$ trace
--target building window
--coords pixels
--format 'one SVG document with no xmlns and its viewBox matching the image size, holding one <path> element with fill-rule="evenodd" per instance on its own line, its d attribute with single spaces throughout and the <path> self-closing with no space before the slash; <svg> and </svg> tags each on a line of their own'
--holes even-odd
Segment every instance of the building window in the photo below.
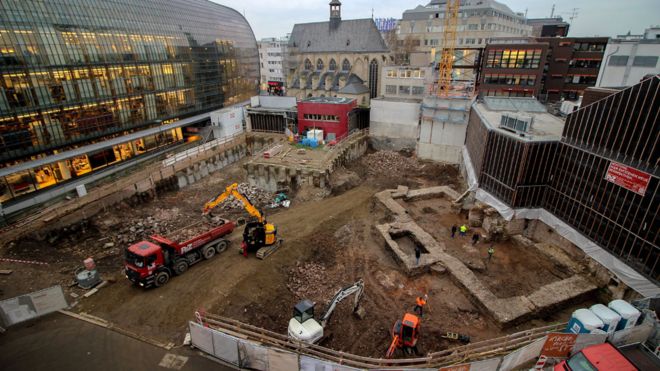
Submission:
<svg viewBox="0 0 660 371">
<path fill-rule="evenodd" d="M 609 61 L 608 65 L 613 66 L 626 66 L 628 62 L 629 56 L 611 56 L 609 60 Z"/>
<path fill-rule="evenodd" d="M 350 62 L 346 59 L 344 59 L 342 63 L 342 71 L 350 71 L 351 67 L 351 66 Z"/>
<path fill-rule="evenodd" d="M 601 62 L 601 60 L 589 59 L 573 59 L 569 61 L 569 65 L 570 67 L 581 68 L 600 68 Z"/>
<path fill-rule="evenodd" d="M 378 63 L 375 59 L 373 59 L 370 64 L 369 69 L 369 80 L 370 98 L 375 98 L 378 94 L 378 73 L 379 68 Z"/>
<path fill-rule="evenodd" d="M 410 87 L 408 86 L 399 86 L 399 95 L 410 95 Z"/>
<path fill-rule="evenodd" d="M 396 95 L 397 91 L 397 86 L 395 85 L 386 85 L 386 94 L 391 95 Z"/>
<path fill-rule="evenodd" d="M 304 114 L 304 118 L 305 120 L 318 121 L 339 122 L 339 116 L 333 115 L 310 114 Z"/>
<path fill-rule="evenodd" d="M 412 95 L 423 95 L 424 91 L 424 89 L 423 87 L 413 86 L 412 89 Z"/>
<path fill-rule="evenodd" d="M 313 68 L 311 61 L 308 59 L 306 59 L 304 63 L 304 69 L 307 71 L 311 71 Z"/>
<path fill-rule="evenodd" d="M 584 42 L 582 43 L 577 42 L 573 45 L 573 49 L 576 51 L 584 51 L 597 52 L 604 51 L 605 47 L 605 44 L 600 44 Z"/>
<path fill-rule="evenodd" d="M 397 76 L 397 70 L 395 69 L 389 69 L 387 72 L 387 77 L 390 78 L 396 78 Z"/>
<path fill-rule="evenodd" d="M 657 64 L 658 58 L 657 56 L 635 56 L 633 60 L 633 66 L 644 67 L 650 67 L 654 68 Z"/>
<path fill-rule="evenodd" d="M 329 63 L 329 71 L 336 71 L 337 67 L 336 62 L 334 59 L 331 59 Z"/>
<path fill-rule="evenodd" d="M 317 71 L 319 71 L 323 70 L 324 66 L 324 65 L 323 61 L 319 58 L 317 61 L 316 67 Z"/>
<path fill-rule="evenodd" d="M 490 50 L 487 56 L 486 67 L 491 68 L 539 68 L 541 57 L 543 53 L 541 49 L 529 50 L 512 50 L 507 49 L 503 50 Z"/>
</svg>

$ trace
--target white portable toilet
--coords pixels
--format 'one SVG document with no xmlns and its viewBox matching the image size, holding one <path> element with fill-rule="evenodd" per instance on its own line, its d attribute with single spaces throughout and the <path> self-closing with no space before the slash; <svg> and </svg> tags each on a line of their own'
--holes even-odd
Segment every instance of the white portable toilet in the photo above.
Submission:
<svg viewBox="0 0 660 371">
<path fill-rule="evenodd" d="M 637 309 L 627 302 L 623 300 L 612 300 L 607 306 L 621 316 L 621 319 L 618 324 L 616 330 L 620 330 L 630 328 L 635 326 L 641 314 L 641 312 Z"/>
<path fill-rule="evenodd" d="M 612 333 L 616 331 L 617 326 L 621 319 L 621 316 L 611 309 L 604 305 L 599 303 L 600 304 L 596 304 L 589 308 L 597 317 L 603 321 L 604 325 L 603 330 L 608 333 Z"/>
<path fill-rule="evenodd" d="M 569 322 L 565 332 L 578 334 L 583 333 L 591 333 L 596 330 L 602 330 L 604 326 L 603 321 L 597 317 L 594 313 L 587 309 L 582 308 L 577 310 L 573 313 Z"/>
</svg>

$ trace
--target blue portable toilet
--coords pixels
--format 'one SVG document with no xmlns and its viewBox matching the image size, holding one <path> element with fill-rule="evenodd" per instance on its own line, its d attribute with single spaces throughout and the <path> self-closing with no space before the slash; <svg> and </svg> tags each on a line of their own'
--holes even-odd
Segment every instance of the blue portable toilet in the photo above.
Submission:
<svg viewBox="0 0 660 371">
<path fill-rule="evenodd" d="M 573 312 L 573 313 L 565 331 L 565 332 L 578 334 L 583 333 L 591 333 L 595 330 L 602 330 L 605 324 L 592 312 L 588 309 L 581 308 Z"/>
<path fill-rule="evenodd" d="M 608 333 L 612 333 L 616 331 L 617 326 L 621 319 L 620 315 L 606 306 L 600 303 L 596 304 L 589 308 L 604 324 L 602 330 Z"/>
<path fill-rule="evenodd" d="M 641 312 L 637 309 L 627 302 L 623 300 L 612 300 L 607 306 L 621 316 L 621 319 L 618 324 L 616 330 L 620 330 L 630 328 L 635 326 L 641 314 Z"/>
</svg>

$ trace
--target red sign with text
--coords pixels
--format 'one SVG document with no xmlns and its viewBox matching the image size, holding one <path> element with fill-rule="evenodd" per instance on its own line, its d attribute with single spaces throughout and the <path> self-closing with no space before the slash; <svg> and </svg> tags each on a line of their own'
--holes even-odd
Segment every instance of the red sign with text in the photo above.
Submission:
<svg viewBox="0 0 660 371">
<path fill-rule="evenodd" d="M 577 334 L 552 333 L 548 335 L 548 336 L 543 346 L 541 353 L 543 355 L 550 358 L 568 358 L 577 338 Z"/>
<path fill-rule="evenodd" d="M 648 174 L 631 167 L 615 162 L 611 162 L 605 177 L 606 180 L 623 187 L 640 195 L 644 196 L 646 192 L 651 176 Z"/>
</svg>

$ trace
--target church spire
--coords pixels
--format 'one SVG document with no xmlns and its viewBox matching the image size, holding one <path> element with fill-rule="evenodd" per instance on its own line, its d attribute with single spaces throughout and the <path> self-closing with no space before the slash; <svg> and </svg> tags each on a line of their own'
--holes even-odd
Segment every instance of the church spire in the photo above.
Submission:
<svg viewBox="0 0 660 371">
<path fill-rule="evenodd" d="M 341 19 L 341 2 L 338 0 L 332 0 L 329 5 L 330 5 L 330 20 L 333 21 L 340 21 Z"/>
</svg>

